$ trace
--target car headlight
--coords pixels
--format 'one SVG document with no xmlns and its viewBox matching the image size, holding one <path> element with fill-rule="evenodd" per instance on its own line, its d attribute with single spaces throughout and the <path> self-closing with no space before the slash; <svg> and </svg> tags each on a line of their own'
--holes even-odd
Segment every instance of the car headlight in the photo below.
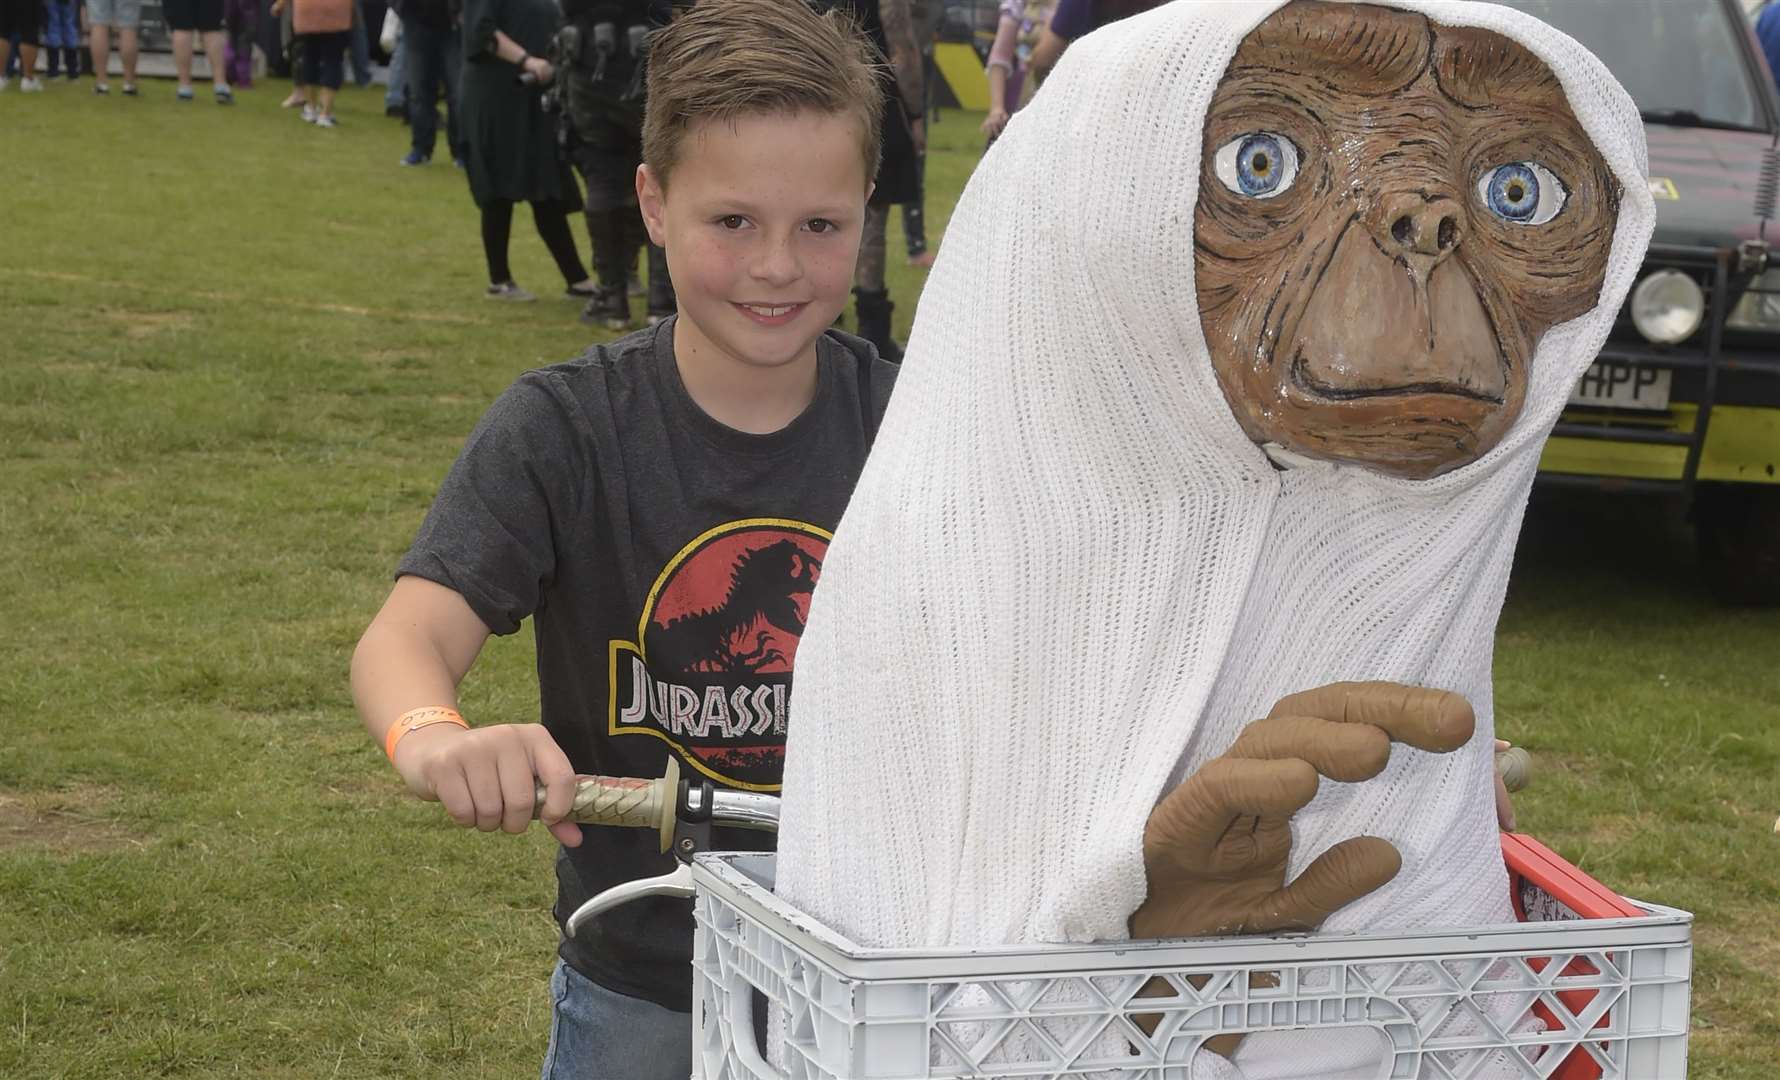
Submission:
<svg viewBox="0 0 1780 1080">
<path fill-rule="evenodd" d="M 1727 318 L 1727 327 L 1734 329 L 1780 332 L 1780 269 L 1769 269 L 1757 278 L 1739 300 Z"/>
<path fill-rule="evenodd" d="M 1676 344 L 1689 338 L 1700 326 L 1705 310 L 1705 299 L 1702 289 L 1691 276 L 1677 270 L 1658 270 L 1644 277 L 1633 290 L 1631 302 L 1632 319 L 1638 331 L 1650 342 L 1660 344 Z"/>
</svg>

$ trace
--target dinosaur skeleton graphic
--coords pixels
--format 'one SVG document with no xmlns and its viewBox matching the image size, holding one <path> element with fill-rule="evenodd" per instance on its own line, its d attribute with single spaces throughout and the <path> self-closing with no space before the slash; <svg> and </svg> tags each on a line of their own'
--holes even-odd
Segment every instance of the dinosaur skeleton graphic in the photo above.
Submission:
<svg viewBox="0 0 1780 1080">
<path fill-rule="evenodd" d="M 795 639 L 801 636 L 805 623 L 795 596 L 812 591 L 822 564 L 794 541 L 785 539 L 748 551 L 736 557 L 727 594 L 718 606 L 678 617 L 652 630 L 648 651 L 661 665 L 661 669 L 689 673 L 756 674 L 771 664 L 789 664 L 790 658 L 772 642 L 775 627 Z"/>
</svg>

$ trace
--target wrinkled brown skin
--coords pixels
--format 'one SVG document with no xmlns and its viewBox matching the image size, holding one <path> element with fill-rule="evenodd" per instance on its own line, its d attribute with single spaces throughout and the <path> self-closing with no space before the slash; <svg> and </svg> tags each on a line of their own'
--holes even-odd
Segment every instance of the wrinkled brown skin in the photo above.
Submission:
<svg viewBox="0 0 1780 1080">
<path fill-rule="evenodd" d="M 1498 442 L 1522 407 L 1533 349 L 1547 328 L 1586 312 L 1598 302 L 1621 190 L 1571 110 L 1554 73 L 1525 48 L 1491 31 L 1435 26 L 1418 14 L 1365 5 L 1299 0 L 1272 15 L 1244 40 L 1213 97 L 1207 120 L 1195 223 L 1197 298 L 1214 366 L 1232 413 L 1253 440 L 1398 476 L 1425 479 L 1475 460 Z M 1257 131 L 1286 136 L 1301 153 L 1297 179 L 1281 194 L 1264 199 L 1232 190 L 1216 175 L 1215 153 L 1227 143 Z M 1540 225 L 1507 222 L 1491 211 L 1478 194 L 1478 182 L 1501 164 L 1542 163 L 1569 191 L 1558 215 Z"/>
<path fill-rule="evenodd" d="M 1393 741 L 1440 754 L 1462 747 L 1473 735 L 1476 717 L 1464 698 L 1450 692 L 1379 682 L 1333 684 L 1281 698 L 1267 718 L 1249 724 L 1225 754 L 1205 764 L 1157 805 L 1148 819 L 1143 840 L 1148 897 L 1128 921 L 1134 940 L 1315 929 L 1334 911 L 1389 882 L 1400 869 L 1400 853 L 1383 838 L 1360 836 L 1336 843 L 1289 883 L 1284 879 L 1291 848 L 1291 816 L 1315 797 L 1321 777 L 1347 783 L 1374 778 L 1386 766 Z M 1241 1036 L 1222 1034 L 1207 1043 L 1216 1052 L 1230 1054 Z M 1146 988 L 1145 996 L 1164 996 L 1172 992 L 1159 979 Z"/>
<path fill-rule="evenodd" d="M 1249 724 L 1231 747 L 1165 796 L 1150 815 L 1143 838 L 1149 897 L 1130 919 L 1132 935 L 1139 938 L 1235 934 L 1314 929 L 1332 912 L 1389 881 L 1400 869 L 1400 855 L 1386 840 L 1358 836 L 1332 846 L 1288 885 L 1284 878 L 1291 847 L 1290 817 L 1316 795 L 1321 777 L 1352 784 L 1373 778 L 1386 766 L 1393 741 L 1440 754 L 1462 747 L 1474 734 L 1475 716 L 1465 699 L 1451 692 L 1379 682 L 1333 684 L 1281 698 L 1266 718 Z"/>
</svg>

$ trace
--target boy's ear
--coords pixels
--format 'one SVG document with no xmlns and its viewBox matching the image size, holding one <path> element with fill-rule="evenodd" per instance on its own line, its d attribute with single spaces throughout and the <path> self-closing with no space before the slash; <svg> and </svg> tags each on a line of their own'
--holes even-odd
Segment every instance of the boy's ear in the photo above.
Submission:
<svg viewBox="0 0 1780 1080">
<path fill-rule="evenodd" d="M 665 248 L 664 195 L 661 184 L 647 164 L 640 164 L 637 169 L 635 181 L 638 204 L 651 243 Z"/>
</svg>

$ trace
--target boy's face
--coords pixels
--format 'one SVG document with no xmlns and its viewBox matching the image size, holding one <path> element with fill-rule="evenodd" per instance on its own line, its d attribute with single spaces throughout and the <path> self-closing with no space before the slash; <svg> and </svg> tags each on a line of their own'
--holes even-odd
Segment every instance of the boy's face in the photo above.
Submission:
<svg viewBox="0 0 1780 1080">
<path fill-rule="evenodd" d="M 814 341 L 844 308 L 854 275 L 868 190 L 858 122 L 842 114 L 804 113 L 745 115 L 732 124 L 705 121 L 688 129 L 666 191 L 646 164 L 637 170 L 638 199 L 652 241 L 665 247 L 681 316 L 677 342 L 721 360 L 763 369 L 785 365 L 814 354 Z"/>
</svg>

